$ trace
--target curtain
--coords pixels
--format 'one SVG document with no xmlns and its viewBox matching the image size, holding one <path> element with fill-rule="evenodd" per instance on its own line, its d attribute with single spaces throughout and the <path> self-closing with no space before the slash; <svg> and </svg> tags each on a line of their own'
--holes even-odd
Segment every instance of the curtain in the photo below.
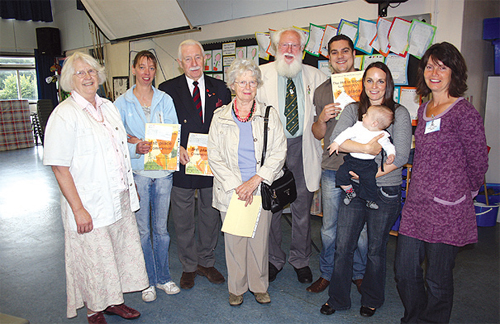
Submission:
<svg viewBox="0 0 500 324">
<path fill-rule="evenodd" d="M 52 83 L 47 84 L 45 80 L 47 77 L 55 75 L 53 74 L 55 73 L 50 71 L 50 67 L 54 64 L 54 57 L 49 55 L 40 55 L 37 49 L 35 49 L 35 56 L 36 68 L 38 91 L 38 99 L 50 99 L 53 103 L 53 107 L 56 107 L 58 103 L 58 98 L 56 84 Z"/>
<path fill-rule="evenodd" d="M 4 19 L 13 19 L 25 21 L 31 20 L 34 21 L 51 22 L 53 21 L 51 5 L 51 0 L 0 0 L 0 17 Z"/>
</svg>

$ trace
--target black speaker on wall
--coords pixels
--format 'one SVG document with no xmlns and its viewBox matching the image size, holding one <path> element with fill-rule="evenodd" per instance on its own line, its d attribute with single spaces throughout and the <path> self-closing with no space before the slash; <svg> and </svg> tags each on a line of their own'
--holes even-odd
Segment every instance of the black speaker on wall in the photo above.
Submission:
<svg viewBox="0 0 500 324">
<path fill-rule="evenodd" d="M 57 56 L 62 56 L 60 36 L 60 32 L 58 28 L 48 27 L 41 27 L 36 29 L 37 45 L 39 53 L 44 55 Z"/>
</svg>

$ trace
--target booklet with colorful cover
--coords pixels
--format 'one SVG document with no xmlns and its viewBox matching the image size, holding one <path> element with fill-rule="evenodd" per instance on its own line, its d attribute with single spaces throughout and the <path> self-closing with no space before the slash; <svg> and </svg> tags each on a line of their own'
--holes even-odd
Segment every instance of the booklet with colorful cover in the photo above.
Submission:
<svg viewBox="0 0 500 324">
<path fill-rule="evenodd" d="M 209 166 L 208 161 L 207 147 L 208 139 L 208 134 L 190 133 L 188 138 L 187 149 L 188 154 L 190 159 L 185 168 L 185 173 L 190 175 L 213 176 L 213 174 Z"/>
<path fill-rule="evenodd" d="M 342 111 L 345 107 L 345 106 L 353 102 L 359 101 L 360 96 L 362 88 L 362 78 L 364 71 L 355 71 L 357 72 L 352 72 L 333 74 L 331 76 L 332 91 L 334 98 L 333 98 L 335 103 L 339 103 Z M 340 114 L 335 118 L 339 120 Z"/>
<path fill-rule="evenodd" d="M 144 155 L 144 170 L 164 170 L 179 171 L 179 153 L 181 125 L 177 124 L 146 123 L 145 140 L 151 143 L 151 148 L 149 152 Z"/>
</svg>

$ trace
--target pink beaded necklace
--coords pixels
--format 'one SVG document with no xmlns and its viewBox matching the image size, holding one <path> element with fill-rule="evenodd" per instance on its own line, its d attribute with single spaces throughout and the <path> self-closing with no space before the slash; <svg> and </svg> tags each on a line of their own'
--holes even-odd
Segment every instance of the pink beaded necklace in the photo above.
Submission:
<svg viewBox="0 0 500 324">
<path fill-rule="evenodd" d="M 239 116 L 239 112 L 237 108 L 236 101 L 235 99 L 232 109 L 233 107 L 233 111 L 236 117 L 239 121 L 244 123 L 249 121 L 253 115 L 253 114 L 255 110 L 255 101 L 254 99 L 253 104 L 250 112 L 248 116 L 244 118 L 242 118 Z"/>
</svg>

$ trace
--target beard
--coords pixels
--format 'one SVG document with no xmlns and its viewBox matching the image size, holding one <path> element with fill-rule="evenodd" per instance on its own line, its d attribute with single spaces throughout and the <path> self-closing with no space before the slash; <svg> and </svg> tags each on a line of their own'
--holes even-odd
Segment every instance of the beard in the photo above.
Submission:
<svg viewBox="0 0 500 324">
<path fill-rule="evenodd" d="M 290 64 L 287 63 L 284 58 L 284 54 L 279 53 L 276 57 L 276 68 L 279 75 L 289 78 L 293 78 L 294 77 L 301 71 L 302 67 L 302 58 L 300 57 L 294 56 L 294 61 Z M 286 55 L 290 55 L 292 54 L 288 54 Z"/>
</svg>

